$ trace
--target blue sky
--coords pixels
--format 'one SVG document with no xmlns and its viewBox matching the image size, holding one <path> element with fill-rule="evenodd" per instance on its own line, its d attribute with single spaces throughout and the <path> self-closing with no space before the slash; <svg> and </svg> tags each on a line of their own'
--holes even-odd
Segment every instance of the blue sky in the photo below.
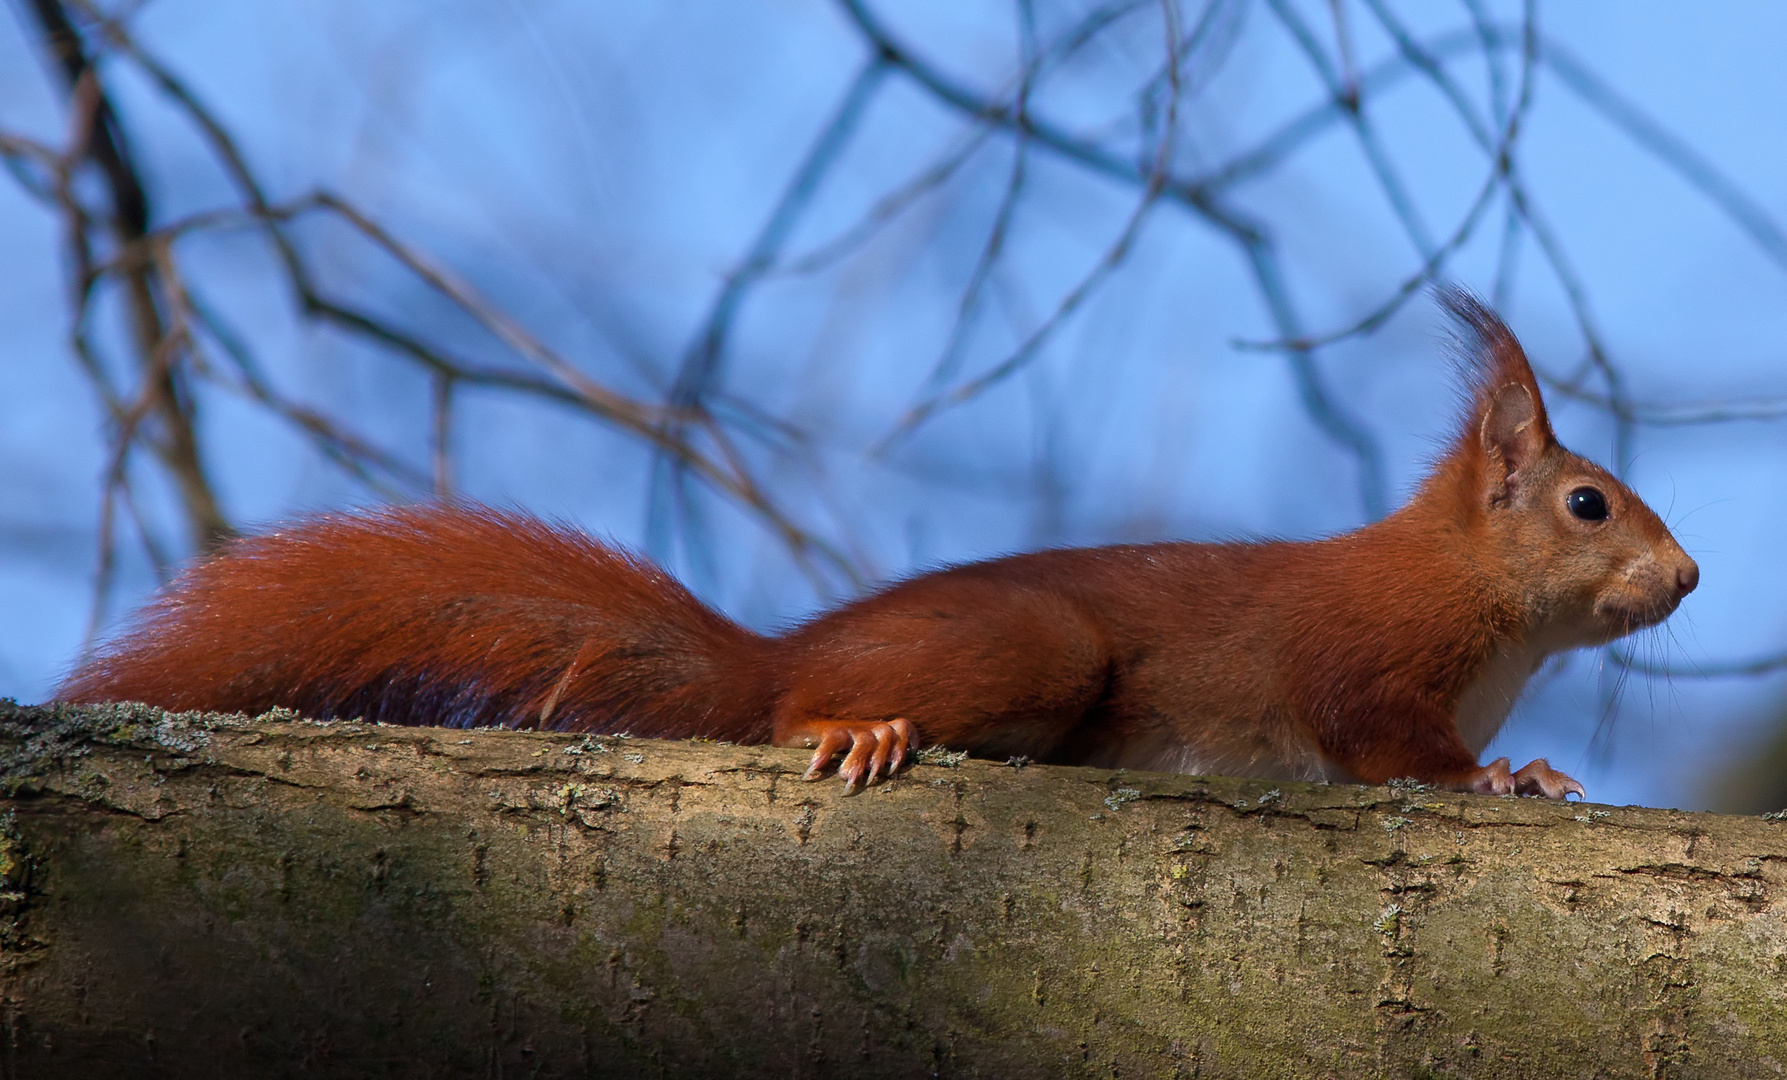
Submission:
<svg viewBox="0 0 1787 1080">
<path fill-rule="evenodd" d="M 931 388 L 1012 172 L 1016 143 L 1004 132 L 972 144 L 974 125 L 900 70 L 887 72 L 785 241 L 784 258 L 738 307 L 719 384 L 727 400 L 800 429 L 798 449 L 744 439 L 746 458 L 793 518 L 844 549 L 871 579 L 1043 544 L 1329 535 L 1366 521 L 1358 463 L 1311 419 L 1284 357 L 1235 347 L 1276 333 L 1235 243 L 1182 205 L 1151 207 L 1126 254 L 1018 374 L 876 454 L 877 445 Z M 715 298 L 864 63 L 863 39 L 837 3 L 255 3 L 155 0 L 133 16 L 133 32 L 215 108 L 276 200 L 327 187 L 436 260 L 606 386 L 660 401 Z M 1515 151 L 1526 191 L 1553 231 L 1631 400 L 1662 407 L 1787 395 L 1787 269 L 1692 185 L 1541 65 Z M 0 176 L 0 313 L 9 328 L 0 449 L 0 694 L 41 700 L 80 647 L 91 591 L 104 449 L 94 397 L 70 360 L 56 218 Z M 454 481 L 469 496 L 561 517 L 658 555 L 728 613 L 770 629 L 848 591 L 836 578 L 816 588 L 760 522 L 719 497 L 697 495 L 692 527 L 654 530 L 651 455 L 625 433 L 497 393 L 457 398 Z M 1706 162 L 1764 217 L 1787 221 L 1787 160 L 1781 152 L 1787 73 L 1778 62 L 1787 10 L 1758 4 L 1539 5 L 1543 35 Z M 1636 428 L 1626 475 L 1703 565 L 1703 585 L 1649 647 L 1680 668 L 1787 650 L 1787 588 L 1776 559 L 1785 423 Z M 1491 752 L 1552 758 L 1602 801 L 1702 806 L 1706 774 L 1745 749 L 1781 693 L 1780 680 L 1611 679 L 1600 654 L 1579 654 L 1544 674 Z M 1274 168 L 1224 193 L 1231 209 L 1267 224 L 1297 316 L 1312 333 L 1346 326 L 1379 304 L 1422 260 L 1352 131 L 1334 123 Z M 298 317 L 263 238 L 239 227 L 181 240 L 182 264 L 285 391 L 427 470 L 428 380 L 377 349 Z M 980 293 L 946 386 L 957 386 L 1007 359 L 1110 251 L 1138 204 L 1138 187 L 1031 146 L 1001 262 Z M 1225 4 L 1186 63 L 1171 162 L 1175 175 L 1201 175 L 1325 98 L 1320 79 L 1271 4 Z M 1335 404 L 1380 446 L 1390 502 L 1405 497 L 1452 426 L 1453 392 L 1434 305 L 1417 298 L 1373 334 L 1320 350 L 1313 363 Z M 226 511 L 245 525 L 376 499 L 259 408 L 207 386 L 200 421 Z M 1414 76 L 1367 94 L 1365 113 L 1431 245 L 1451 235 L 1484 185 L 1489 162 L 1442 92 Z M 1061 130 L 1136 158 L 1152 150 L 1135 94 L 1161 58 L 1161 8 L 1144 4 L 1040 84 L 1031 108 Z M 315 219 L 295 231 L 327 287 L 480 361 L 522 364 L 488 333 L 345 228 Z M 1016 85 L 1021 5 L 886 3 L 868 5 L 914 53 L 964 87 L 996 99 Z M 233 193 L 192 127 L 127 62 L 106 68 L 156 202 L 157 223 L 227 204 Z M 1564 379 L 1582 363 L 1586 346 L 1565 289 L 1529 229 L 1516 237 L 1506 314 L 1541 369 Z M 0 128 L 57 143 L 68 113 L 16 6 L 0 24 Z M 801 267 L 913 177 L 964 147 L 963 164 L 835 261 Z M 1446 273 L 1489 294 L 1502 260 L 1506 198 L 1498 192 Z M 1553 397 L 1554 422 L 1567 445 L 1611 465 L 1615 431 L 1605 412 Z M 1395 58 L 1374 8 L 1347 0 L 1344 33 L 1359 71 Z M 1427 44 L 1469 34 L 1467 5 L 1388 5 Z M 1445 68 L 1484 118 L 1494 113 L 1491 73 L 1479 54 L 1458 49 Z M 145 465 L 138 479 L 152 529 L 176 552 L 182 537 L 165 482 Z M 124 543 L 113 621 L 155 588 L 140 548 Z M 1286 4 L 1339 64 L 1330 6 Z M 1037 0 L 1037 40 L 1048 41 L 1088 8 Z M 1511 99 L 1520 70 L 1505 50 L 1501 93 Z M 1497 26 L 1518 24 L 1518 5 L 1488 5 Z M 1181 4 L 1182 30 L 1207 10 Z"/>
</svg>

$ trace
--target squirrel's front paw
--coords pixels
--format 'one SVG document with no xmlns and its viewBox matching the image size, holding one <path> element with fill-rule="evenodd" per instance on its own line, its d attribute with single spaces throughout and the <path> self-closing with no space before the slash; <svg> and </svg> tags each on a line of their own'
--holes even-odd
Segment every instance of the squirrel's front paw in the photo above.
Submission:
<svg viewBox="0 0 1787 1080">
<path fill-rule="evenodd" d="M 1512 775 L 1515 794 L 1538 795 L 1550 799 L 1563 800 L 1572 792 L 1580 798 L 1586 798 L 1585 791 L 1581 784 L 1569 776 L 1553 769 L 1546 759 L 1536 759 Z"/>
<path fill-rule="evenodd" d="M 1504 756 L 1467 775 L 1458 789 L 1492 795 L 1531 795 L 1560 800 L 1573 793 L 1579 797 L 1586 797 L 1582 786 L 1572 778 L 1551 768 L 1545 759 L 1537 759 L 1516 772 L 1510 772 L 1510 760 Z"/>
<path fill-rule="evenodd" d="M 850 794 L 873 781 L 878 775 L 891 776 L 898 770 L 918 743 L 917 731 L 908 720 L 897 718 L 889 721 L 872 723 L 844 721 L 818 722 L 811 723 L 800 742 L 816 748 L 804 780 L 818 780 L 835 756 L 849 746 L 848 751 L 838 769 L 838 774 L 845 782 L 845 793 Z"/>
<path fill-rule="evenodd" d="M 1510 771 L 1510 762 L 1507 757 L 1497 759 L 1468 775 L 1463 784 L 1459 785 L 1459 790 L 1498 796 L 1512 794 L 1515 790 L 1515 783 Z"/>
</svg>

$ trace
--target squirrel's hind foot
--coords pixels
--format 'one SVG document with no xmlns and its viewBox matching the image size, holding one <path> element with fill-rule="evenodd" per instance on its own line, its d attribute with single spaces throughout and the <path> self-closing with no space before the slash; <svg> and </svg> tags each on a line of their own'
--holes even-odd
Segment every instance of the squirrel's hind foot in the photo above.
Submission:
<svg viewBox="0 0 1787 1080">
<path fill-rule="evenodd" d="M 917 730 L 908 720 L 897 718 L 886 722 L 816 721 L 807 724 L 793 742 L 798 745 L 816 747 L 804 780 L 818 780 L 837 754 L 850 747 L 837 771 L 845 783 L 845 794 L 851 794 L 874 781 L 877 776 L 891 777 L 901 767 L 918 744 Z"/>
</svg>

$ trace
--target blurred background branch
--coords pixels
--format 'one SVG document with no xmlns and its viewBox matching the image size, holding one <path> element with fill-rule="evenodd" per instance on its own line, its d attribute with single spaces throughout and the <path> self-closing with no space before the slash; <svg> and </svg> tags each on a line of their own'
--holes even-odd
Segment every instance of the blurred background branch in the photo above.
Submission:
<svg viewBox="0 0 1787 1080">
<path fill-rule="evenodd" d="M 181 561 L 268 520 L 360 502 L 447 498 L 520 503 L 644 547 L 724 608 L 766 626 L 927 563 L 1043 544 L 1336 532 L 1390 511 L 1452 411 L 1426 287 L 1455 278 L 1492 297 L 1528 341 L 1571 443 L 1606 460 L 1686 530 L 1710 585 L 1666 631 L 1556 671 L 1506 737 L 1571 761 L 1592 744 L 1636 799 L 1693 804 L 1703 796 L 1651 751 L 1686 739 L 1658 716 L 1769 715 L 1785 626 L 1747 617 L 1768 529 L 1724 508 L 1779 471 L 1779 294 L 1787 268 L 1782 159 L 1734 152 L 1773 138 L 1728 139 L 1676 97 L 1597 68 L 1596 48 L 1629 75 L 1683 32 L 1632 23 L 1630 49 L 1612 53 L 1536 0 L 1417 5 L 1380 0 L 1001 0 L 963 7 L 820 0 L 751 12 L 717 5 L 660 17 L 514 1 L 506 6 L 263 6 L 222 19 L 207 0 L 14 0 L 17 37 L 1 41 L 0 153 L 14 181 L 0 205 L 17 280 L 61 284 L 14 310 L 25 368 L 6 389 L 15 413 L 46 418 L 65 454 L 7 443 L 36 479 L 0 540 L 53 606 L 84 595 L 86 615 L 53 642 L 0 644 L 9 692 L 40 698 L 62 665 Z M 1742 278 L 1710 301 L 1644 280 L 1690 256 Z M 1585 144 L 1621 165 L 1575 183 Z M 1633 709 L 1650 731 L 1591 739 Z M 1731 361 L 1709 365 L 1683 342 L 1722 343 Z M 1726 44 L 1756 35 L 1734 14 Z"/>
</svg>

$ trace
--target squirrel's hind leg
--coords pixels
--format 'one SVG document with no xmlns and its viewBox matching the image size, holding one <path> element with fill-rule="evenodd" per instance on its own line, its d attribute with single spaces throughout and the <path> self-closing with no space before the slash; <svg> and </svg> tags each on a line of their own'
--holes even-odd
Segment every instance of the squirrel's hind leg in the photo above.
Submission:
<svg viewBox="0 0 1787 1080">
<path fill-rule="evenodd" d="M 849 792 L 896 771 L 917 747 L 921 728 L 926 742 L 981 756 L 1044 758 L 1084 718 L 1109 685 L 1112 660 L 1096 621 L 1077 605 L 1058 594 L 996 582 L 952 581 L 948 590 L 921 581 L 816 621 L 787 641 L 793 660 L 775 711 L 774 744 L 815 749 L 808 777 L 817 777 L 840 752 L 845 754 L 839 773 Z"/>
</svg>

